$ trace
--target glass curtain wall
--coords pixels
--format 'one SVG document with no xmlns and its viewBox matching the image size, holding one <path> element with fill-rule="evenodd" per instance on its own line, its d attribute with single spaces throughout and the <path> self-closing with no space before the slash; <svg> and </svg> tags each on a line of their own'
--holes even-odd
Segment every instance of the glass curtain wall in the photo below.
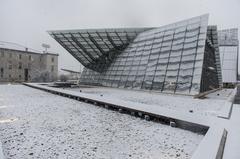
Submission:
<svg viewBox="0 0 240 159">
<path fill-rule="evenodd" d="M 135 39 L 128 46 L 111 64 L 107 70 L 101 73 L 98 73 L 89 69 L 85 68 L 81 78 L 81 82 L 87 84 L 93 84 L 93 83 L 105 86 L 114 87 L 140 89 L 146 89 L 172 93 L 191 93 L 189 94 L 199 93 L 203 61 L 204 50 L 206 38 L 208 15 L 198 17 L 194 18 L 162 27 L 149 30 L 139 33 Z"/>
</svg>

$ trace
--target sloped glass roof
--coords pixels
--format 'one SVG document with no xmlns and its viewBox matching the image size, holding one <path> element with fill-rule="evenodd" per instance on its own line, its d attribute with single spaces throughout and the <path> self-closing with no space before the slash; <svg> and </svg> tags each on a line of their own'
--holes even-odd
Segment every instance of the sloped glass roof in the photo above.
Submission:
<svg viewBox="0 0 240 159">
<path fill-rule="evenodd" d="M 107 66 L 111 63 L 115 56 L 125 49 L 134 39 L 138 34 L 143 31 L 148 30 L 148 28 L 125 28 L 123 29 L 87 29 L 77 30 L 55 31 L 49 31 L 49 34 L 60 44 L 70 53 L 83 65 L 86 67 L 96 71 L 101 71 Z"/>
<path fill-rule="evenodd" d="M 220 76 L 218 78 L 218 73 L 220 68 L 219 61 L 215 59 L 220 57 L 216 40 L 217 39 L 216 28 L 212 28 L 208 27 L 208 15 L 200 16 L 178 22 L 161 27 L 143 28 L 109 29 L 80 30 L 66 31 L 52 31 L 50 33 L 54 38 L 86 67 L 83 72 L 81 78 L 81 83 L 86 84 L 135 89 L 147 89 L 170 93 L 191 94 L 197 94 L 202 90 L 210 89 L 208 87 L 218 87 Z M 203 77 L 207 82 L 208 78 L 212 78 L 211 82 L 202 83 Z M 211 67 L 213 71 L 207 70 Z M 107 60 L 98 60 L 103 58 Z"/>
</svg>

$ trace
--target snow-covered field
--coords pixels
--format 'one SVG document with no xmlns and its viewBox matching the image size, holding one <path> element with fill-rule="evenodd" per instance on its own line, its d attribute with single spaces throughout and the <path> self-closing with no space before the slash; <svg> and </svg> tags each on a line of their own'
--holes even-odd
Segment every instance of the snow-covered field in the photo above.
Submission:
<svg viewBox="0 0 240 159">
<path fill-rule="evenodd" d="M 123 100 L 128 101 L 147 104 L 152 105 L 158 105 L 158 106 L 170 109 L 176 110 L 180 112 L 188 112 L 192 109 L 191 113 L 194 113 L 205 116 L 217 116 L 219 111 L 221 111 L 222 107 L 224 104 L 227 97 L 231 94 L 232 90 L 224 90 L 218 91 L 218 92 L 208 96 L 210 98 L 206 99 L 193 99 L 193 97 L 189 96 L 184 96 L 167 94 L 150 92 L 139 91 L 118 89 L 114 88 L 100 87 L 93 87 L 89 88 L 69 88 L 67 89 L 79 92 L 81 90 L 82 93 L 93 94 L 98 95 L 102 95 L 105 97 L 115 98 Z M 216 97 L 221 96 L 218 98 Z"/>
<path fill-rule="evenodd" d="M 6 158 L 17 159 L 39 158 L 43 159 L 50 158 L 68 159 L 73 158 L 73 159 L 80 158 L 87 159 L 94 158 L 115 158 L 119 159 L 132 158 L 159 158 L 163 159 L 180 158 L 190 158 L 204 136 L 192 132 L 176 128 L 172 128 L 166 125 L 147 121 L 128 115 L 109 110 L 99 107 L 62 97 L 20 85 L 0 85 L 0 139 L 3 144 L 3 150 Z"/>
</svg>

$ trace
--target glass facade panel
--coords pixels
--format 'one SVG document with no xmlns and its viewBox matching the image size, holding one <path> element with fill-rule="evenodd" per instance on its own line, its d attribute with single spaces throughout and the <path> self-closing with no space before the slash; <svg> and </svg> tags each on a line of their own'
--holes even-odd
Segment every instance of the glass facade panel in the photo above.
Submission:
<svg viewBox="0 0 240 159">
<path fill-rule="evenodd" d="M 90 84 L 94 84 L 112 87 L 155 90 L 160 91 L 174 93 L 192 94 L 199 93 L 200 89 L 205 50 L 205 43 L 207 39 L 208 19 L 208 15 L 204 15 L 158 28 L 148 28 L 136 29 L 132 28 L 128 29 L 115 29 L 83 30 L 71 31 L 70 33 L 67 31 L 59 33 L 54 31 L 50 33 L 64 48 L 71 47 L 69 52 L 73 55 L 80 55 L 78 59 L 85 67 L 81 77 L 81 83 Z M 77 38 L 72 37 L 73 32 L 76 32 Z M 100 60 L 103 66 L 99 64 Z M 97 68 L 93 66 L 98 66 L 98 70 Z"/>
</svg>

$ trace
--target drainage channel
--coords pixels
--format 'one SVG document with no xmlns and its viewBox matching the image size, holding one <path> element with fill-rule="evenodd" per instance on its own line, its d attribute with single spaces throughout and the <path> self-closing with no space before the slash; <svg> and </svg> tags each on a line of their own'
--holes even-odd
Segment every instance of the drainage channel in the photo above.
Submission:
<svg viewBox="0 0 240 159">
<path fill-rule="evenodd" d="M 23 85 L 33 88 L 57 95 L 75 100 L 86 103 L 90 104 L 114 111 L 119 111 L 117 112 L 127 114 L 144 119 L 148 121 L 158 122 L 159 123 L 169 125 L 172 127 L 176 127 L 187 130 L 197 133 L 205 135 L 207 132 L 209 128 L 208 126 L 198 124 L 189 122 L 160 115 L 149 112 L 138 110 L 123 106 L 110 103 L 93 99 L 86 98 L 79 96 L 66 93 L 54 90 L 51 90 L 46 88 L 38 87 L 33 85 L 29 85 L 25 83 Z"/>
</svg>

